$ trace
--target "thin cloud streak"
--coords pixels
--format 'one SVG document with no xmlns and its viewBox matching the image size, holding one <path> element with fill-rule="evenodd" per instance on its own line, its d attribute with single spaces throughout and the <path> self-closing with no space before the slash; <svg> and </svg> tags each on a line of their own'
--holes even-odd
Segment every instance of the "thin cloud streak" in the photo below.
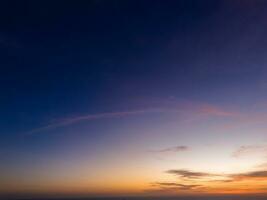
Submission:
<svg viewBox="0 0 267 200">
<path fill-rule="evenodd" d="M 267 153 L 267 146 L 261 145 L 248 145 L 246 146 L 242 146 L 234 152 L 233 152 L 232 156 L 236 158 L 239 158 L 243 156 L 251 155 L 257 153 Z"/>
<path fill-rule="evenodd" d="M 154 108 L 148 109 L 144 109 L 128 111 L 116 112 L 101 113 L 97 114 L 91 114 L 79 116 L 67 119 L 62 120 L 58 122 L 48 124 L 48 125 L 31 130 L 25 133 L 29 135 L 53 129 L 67 126 L 84 121 L 90 121 L 103 119 L 110 118 L 114 118 L 125 117 L 133 115 L 138 115 L 152 113 L 170 113 L 187 114 L 205 116 L 210 117 L 208 116 L 225 117 L 234 117 L 238 115 L 237 113 L 233 112 L 229 112 L 219 107 L 213 105 L 201 103 L 193 103 L 189 102 L 183 103 L 179 102 L 173 103 L 175 102 L 170 102 L 170 107 L 163 103 L 163 106 L 159 106 Z"/>
<path fill-rule="evenodd" d="M 157 153 L 172 153 L 181 152 L 188 151 L 190 148 L 188 146 L 182 145 L 178 145 L 180 146 L 176 146 L 162 149 L 158 150 L 154 150 L 150 152 Z"/>
<path fill-rule="evenodd" d="M 155 182 L 157 183 L 153 183 L 152 186 L 157 187 L 159 187 L 163 189 L 168 189 L 183 190 L 192 190 L 198 187 L 199 187 L 203 186 L 199 184 L 185 184 L 170 182 Z"/>
<path fill-rule="evenodd" d="M 218 107 L 211 105 L 207 104 L 200 107 L 199 112 L 201 114 L 211 115 L 216 116 L 226 116 L 224 117 L 231 116 L 237 116 L 238 114 L 238 113 L 226 111 Z"/>
<path fill-rule="evenodd" d="M 202 172 L 196 172 L 188 170 L 169 170 L 165 172 L 171 174 L 178 176 L 182 178 L 191 179 L 199 179 L 205 177 L 216 176 L 213 174 Z"/>
<path fill-rule="evenodd" d="M 261 170 L 263 171 L 256 171 L 245 173 L 236 174 L 229 176 L 233 178 L 233 180 L 238 181 L 246 179 L 262 179 L 266 180 L 267 178 L 267 171 L 265 170 Z"/>
<path fill-rule="evenodd" d="M 111 118 L 127 117 L 127 116 L 144 114 L 149 113 L 159 113 L 166 112 L 166 111 L 158 109 L 153 109 L 149 110 L 139 110 L 131 111 L 119 112 L 115 112 L 96 114 L 90 114 L 76 117 L 68 119 L 66 119 L 56 123 L 49 124 L 45 126 L 35 129 L 31 130 L 25 134 L 29 135 L 43 131 L 49 130 L 51 129 L 63 127 L 71 125 L 79 122 L 86 121 L 90 121 L 102 119 Z"/>
</svg>

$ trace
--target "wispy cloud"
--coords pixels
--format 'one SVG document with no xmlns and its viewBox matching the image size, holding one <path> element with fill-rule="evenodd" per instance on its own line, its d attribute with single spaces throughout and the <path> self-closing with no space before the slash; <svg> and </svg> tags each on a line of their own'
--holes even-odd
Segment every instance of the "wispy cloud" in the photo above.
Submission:
<svg viewBox="0 0 267 200">
<path fill-rule="evenodd" d="M 257 166 L 258 169 L 267 169 L 267 162 L 263 163 Z"/>
<path fill-rule="evenodd" d="M 44 131 L 61 127 L 69 126 L 70 125 L 84 121 L 90 121 L 103 119 L 112 118 L 116 118 L 125 117 L 133 115 L 138 115 L 148 113 L 156 113 L 165 112 L 164 110 L 158 109 L 151 109 L 147 110 L 139 110 L 120 112 L 112 112 L 108 113 L 92 114 L 84 115 L 71 118 L 62 120 L 58 122 L 49 124 L 45 126 L 40 127 L 27 132 L 26 134 L 30 135 L 36 133 Z"/>
<path fill-rule="evenodd" d="M 249 179 L 262 179 L 267 180 L 267 171 L 265 170 L 261 170 L 263 171 L 256 171 L 244 173 L 236 174 L 228 175 L 234 180 L 232 181 L 237 181 Z"/>
<path fill-rule="evenodd" d="M 239 111 L 229 110 L 220 106 L 204 102 L 191 101 L 187 100 L 181 100 L 173 98 L 174 99 L 159 100 L 158 103 L 155 103 L 156 107 L 166 108 L 167 109 L 172 110 L 176 110 L 181 112 L 184 113 L 196 115 L 212 116 L 225 117 L 236 117 L 240 115 Z"/>
<path fill-rule="evenodd" d="M 215 176 L 215 174 L 208 173 L 202 172 L 196 172 L 188 170 L 179 170 L 171 169 L 173 170 L 169 170 L 165 172 L 171 174 L 178 176 L 182 178 L 191 179 L 199 179 L 205 177 Z"/>
<path fill-rule="evenodd" d="M 167 173 L 172 174 L 179 177 L 179 181 L 193 181 L 198 183 L 207 182 L 222 182 L 220 183 L 235 182 L 240 181 L 254 179 L 267 181 L 267 170 L 259 170 L 242 173 L 228 174 L 216 174 L 204 172 L 198 172 L 187 170 L 168 170 Z"/>
<path fill-rule="evenodd" d="M 157 187 L 159 187 L 165 189 L 182 190 L 192 190 L 196 188 L 203 186 L 199 184 L 184 184 L 172 182 L 155 182 L 157 183 L 153 183 L 152 186 Z"/>
<path fill-rule="evenodd" d="M 191 193 L 189 194 L 195 193 L 204 192 L 207 187 L 203 185 L 199 184 L 186 184 L 171 182 L 156 182 L 151 184 L 152 188 L 144 191 L 147 193 L 152 194 L 169 195 L 184 194 Z"/>
<path fill-rule="evenodd" d="M 153 150 L 150 152 L 159 153 L 172 153 L 181 152 L 188 151 L 190 148 L 187 146 L 183 145 L 179 145 L 177 146 L 166 148 L 161 149 L 157 150 Z"/>
<path fill-rule="evenodd" d="M 217 190 L 221 190 L 226 191 L 231 193 L 237 191 L 237 192 L 244 191 L 249 191 L 251 192 L 256 191 L 260 191 L 267 192 L 261 187 L 266 184 L 267 178 L 267 170 L 262 170 L 250 171 L 242 173 L 224 174 L 218 174 L 199 171 L 193 171 L 185 169 L 173 169 L 165 171 L 165 172 L 173 175 L 178 178 L 177 181 L 156 182 L 152 183 L 152 187 L 156 188 L 154 191 L 161 193 L 165 193 L 188 192 L 186 191 L 192 192 L 203 193 Z M 257 183 L 257 186 L 255 187 L 254 183 Z M 241 185 L 244 187 L 237 187 Z M 249 184 L 254 184 L 252 189 L 252 185 Z"/>
<path fill-rule="evenodd" d="M 237 116 L 238 114 L 239 113 L 228 111 L 226 111 L 220 108 L 213 105 L 205 104 L 204 104 L 200 107 L 199 108 L 199 113 L 202 114 L 210 115 L 219 116 Z"/>
<path fill-rule="evenodd" d="M 241 156 L 254 155 L 260 153 L 265 153 L 263 154 L 267 153 L 267 146 L 265 145 L 245 145 L 247 146 L 242 146 L 238 148 L 235 152 L 233 152 L 232 156 L 236 158 L 243 157 Z"/>
<path fill-rule="evenodd" d="M 30 135 L 36 133 L 53 129 L 67 126 L 78 123 L 84 121 L 88 121 L 99 120 L 109 118 L 118 118 L 130 116 L 135 115 L 139 115 L 151 113 L 159 114 L 162 113 L 170 113 L 180 115 L 191 115 L 190 119 L 192 120 L 192 115 L 195 115 L 207 117 L 213 116 L 222 117 L 233 117 L 237 115 L 237 113 L 225 110 L 217 106 L 209 104 L 203 103 L 199 103 L 187 101 L 183 101 L 183 102 L 175 100 L 165 101 L 155 104 L 152 103 L 153 107 L 149 106 L 149 109 L 142 109 L 127 111 L 114 112 L 100 113 L 83 115 L 65 119 L 61 120 L 55 120 L 57 121 L 38 128 L 36 128 L 27 132 L 26 135 Z M 178 151 L 183 149 L 176 149 L 165 149 L 165 151 Z"/>
</svg>

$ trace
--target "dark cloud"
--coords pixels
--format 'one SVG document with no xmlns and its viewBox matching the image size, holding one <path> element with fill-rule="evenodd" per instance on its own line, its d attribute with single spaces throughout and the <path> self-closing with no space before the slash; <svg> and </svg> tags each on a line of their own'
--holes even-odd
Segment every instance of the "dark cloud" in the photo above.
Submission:
<svg viewBox="0 0 267 200">
<path fill-rule="evenodd" d="M 239 181 L 251 179 L 260 179 L 267 180 L 267 170 L 261 170 L 243 173 L 229 174 L 215 174 L 203 172 L 196 172 L 188 170 L 168 170 L 167 173 L 175 175 L 179 177 L 180 178 L 189 180 L 192 179 L 198 179 L 207 178 L 209 179 L 205 181 L 214 182 L 219 182 L 223 183 Z M 175 186 L 174 183 L 165 183 L 173 186 Z"/>
<path fill-rule="evenodd" d="M 160 194 L 162 195 L 167 194 L 167 195 L 174 194 L 172 195 L 191 193 L 189 194 L 196 193 L 197 193 L 205 191 L 205 190 L 209 188 L 205 186 L 200 184 L 185 184 L 173 182 L 154 182 L 156 183 L 152 183 L 152 189 L 146 190 L 146 192 L 156 194 Z"/>
<path fill-rule="evenodd" d="M 152 187 L 156 189 L 154 189 L 150 190 L 150 192 L 163 194 L 166 193 L 170 194 L 173 193 L 173 194 L 185 192 L 202 192 L 209 189 L 209 187 L 205 186 L 205 183 L 210 182 L 215 182 L 223 184 L 227 184 L 228 183 L 254 179 L 259 180 L 267 180 L 267 170 L 248 172 L 244 173 L 228 174 L 215 174 L 203 172 L 198 172 L 187 170 L 169 170 L 166 172 L 182 178 L 177 182 L 158 182 L 152 183 Z M 201 179 L 203 178 L 209 178 L 207 179 Z M 198 180 L 193 180 L 195 179 L 200 179 Z M 244 189 L 244 191 L 246 190 L 248 189 Z M 231 190 L 234 191 L 234 189 Z"/>
<path fill-rule="evenodd" d="M 233 178 L 232 179 L 236 181 L 241 180 L 254 178 L 263 179 L 267 179 L 267 171 L 265 170 L 261 171 L 255 171 L 246 173 L 234 174 L 229 176 Z"/>
<path fill-rule="evenodd" d="M 196 179 L 206 177 L 215 176 L 217 175 L 203 172 L 196 172 L 188 170 L 170 170 L 166 171 L 167 173 L 179 176 L 179 177 L 191 179 Z"/>
<path fill-rule="evenodd" d="M 227 179 L 223 179 L 217 180 L 219 179 L 215 180 L 211 180 L 208 182 L 221 183 L 229 183 L 234 182 L 234 180 L 228 177 L 225 178 Z"/>
<path fill-rule="evenodd" d="M 158 182 L 151 184 L 156 187 L 160 187 L 161 189 L 176 190 L 192 190 L 196 188 L 200 187 L 203 185 L 195 184 L 183 184 L 171 182 Z"/>
<path fill-rule="evenodd" d="M 187 146 L 181 145 L 179 146 L 171 147 L 158 150 L 154 150 L 153 152 L 160 153 L 170 153 L 174 152 L 172 153 L 179 152 L 188 151 L 190 148 Z"/>
</svg>

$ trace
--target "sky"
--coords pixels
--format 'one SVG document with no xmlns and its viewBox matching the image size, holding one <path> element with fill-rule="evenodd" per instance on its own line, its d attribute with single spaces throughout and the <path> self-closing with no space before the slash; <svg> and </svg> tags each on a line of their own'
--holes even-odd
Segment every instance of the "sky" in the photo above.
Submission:
<svg viewBox="0 0 267 200">
<path fill-rule="evenodd" d="M 178 1 L 164 0 L 136 0 L 92 1 L 6 1 L 0 3 L 0 164 L 0 195 L 42 195 L 135 196 L 210 195 L 267 195 L 267 53 L 266 49 L 267 41 L 267 2 L 262 0 L 182 0 Z"/>
</svg>

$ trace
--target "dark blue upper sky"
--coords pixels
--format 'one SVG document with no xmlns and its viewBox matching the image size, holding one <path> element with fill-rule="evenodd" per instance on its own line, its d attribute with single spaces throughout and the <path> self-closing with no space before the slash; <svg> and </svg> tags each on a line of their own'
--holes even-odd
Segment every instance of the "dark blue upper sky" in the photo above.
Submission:
<svg viewBox="0 0 267 200">
<path fill-rule="evenodd" d="M 23 130 L 43 120 L 64 115 L 83 112 L 97 112 L 112 111 L 113 107 L 126 102 L 131 98 L 150 97 L 164 97 L 174 96 L 180 98 L 199 98 L 204 100 L 208 97 L 215 101 L 222 96 L 231 96 L 238 90 L 244 88 L 253 90 L 253 82 L 266 75 L 261 73 L 264 69 L 266 38 L 266 10 L 263 1 L 252 2 L 248 1 L 120 1 L 96 1 L 85 2 L 15 1 L 1 3 L 0 31 L 1 71 L 1 112 L 4 117 L 1 121 L 1 129 L 7 131 L 14 128 Z"/>
</svg>

